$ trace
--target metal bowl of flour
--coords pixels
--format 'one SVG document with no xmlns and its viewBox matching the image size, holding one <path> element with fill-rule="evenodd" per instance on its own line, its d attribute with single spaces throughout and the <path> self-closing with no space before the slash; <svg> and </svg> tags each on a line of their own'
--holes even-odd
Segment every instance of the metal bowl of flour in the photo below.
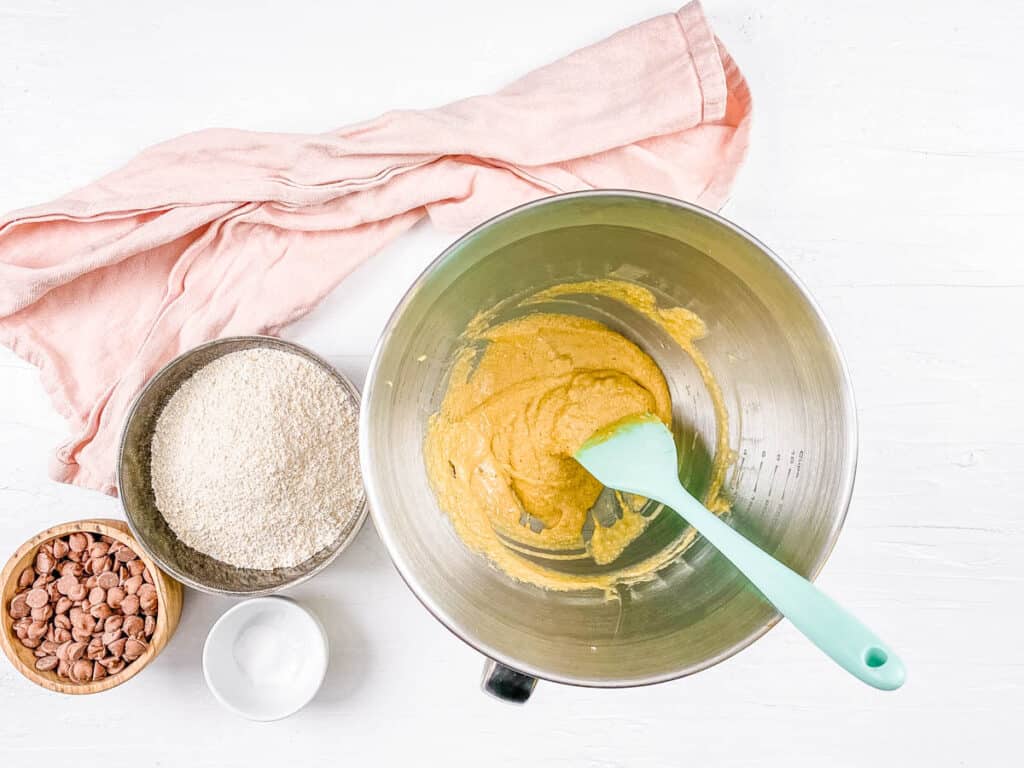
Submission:
<svg viewBox="0 0 1024 768">
<path fill-rule="evenodd" d="M 337 380 L 358 408 L 360 395 L 354 385 L 326 361 L 301 346 L 272 337 L 245 336 L 226 338 L 203 344 L 177 357 L 152 377 L 137 397 L 128 415 L 121 437 L 117 470 L 117 487 L 129 527 L 145 551 L 165 571 L 189 586 L 210 593 L 249 597 L 270 594 L 305 581 L 328 565 L 356 536 L 367 515 L 366 497 L 346 520 L 336 539 L 307 560 L 295 566 L 268 570 L 239 568 L 217 560 L 184 544 L 173 532 L 157 507 L 151 481 L 151 444 L 156 422 L 167 403 L 180 386 L 201 368 L 216 359 L 236 351 L 255 348 L 269 348 L 304 357 L 322 368 Z"/>
</svg>

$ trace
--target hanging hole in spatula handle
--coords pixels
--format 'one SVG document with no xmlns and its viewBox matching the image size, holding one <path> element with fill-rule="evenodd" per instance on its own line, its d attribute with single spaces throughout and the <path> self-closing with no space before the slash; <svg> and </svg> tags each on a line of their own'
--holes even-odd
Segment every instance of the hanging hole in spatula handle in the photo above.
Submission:
<svg viewBox="0 0 1024 768">
<path fill-rule="evenodd" d="M 864 681 L 881 690 L 894 690 L 902 686 L 906 677 L 906 670 L 901 659 L 881 644 L 870 644 L 865 649 L 862 655 L 862 663 L 864 668 L 859 676 Z"/>
</svg>

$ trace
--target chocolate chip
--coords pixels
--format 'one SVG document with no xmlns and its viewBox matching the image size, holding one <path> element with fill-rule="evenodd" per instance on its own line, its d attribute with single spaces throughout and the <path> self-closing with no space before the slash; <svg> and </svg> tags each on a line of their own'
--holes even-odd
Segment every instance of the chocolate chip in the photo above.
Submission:
<svg viewBox="0 0 1024 768">
<path fill-rule="evenodd" d="M 76 682 L 86 682 L 91 680 L 93 675 L 93 663 L 85 659 L 81 659 L 73 663 L 71 670 L 71 679 Z"/>
<path fill-rule="evenodd" d="M 125 597 L 121 604 L 121 612 L 127 616 L 137 614 L 140 607 L 140 600 L 138 596 L 133 594 L 130 594 Z"/>
<path fill-rule="evenodd" d="M 9 609 L 9 614 L 12 619 L 21 619 L 27 617 L 33 609 L 27 602 L 27 598 L 28 592 L 23 592 L 16 595 L 12 600 Z"/>
<path fill-rule="evenodd" d="M 35 569 L 39 574 L 44 575 L 48 574 L 55 567 L 55 560 L 52 555 L 44 551 L 40 551 L 35 558 Z"/>
<path fill-rule="evenodd" d="M 145 641 L 132 639 L 128 639 L 125 644 L 123 656 L 127 661 L 132 661 L 136 659 L 144 653 L 148 647 Z"/>
<path fill-rule="evenodd" d="M 118 586 L 119 582 L 118 576 L 114 573 L 110 571 L 105 571 L 100 574 L 97 579 L 97 586 L 105 590 L 109 590 L 110 588 Z"/>
<path fill-rule="evenodd" d="M 35 621 L 40 621 L 44 622 L 49 620 L 54 614 L 53 606 L 50 602 L 38 608 L 33 608 L 31 611 L 31 618 Z"/>
<path fill-rule="evenodd" d="M 32 567 L 26 567 L 19 576 L 18 584 L 20 589 L 25 589 L 31 586 L 36 577 L 35 572 Z"/>
<path fill-rule="evenodd" d="M 125 617 L 122 628 L 124 632 L 129 638 L 138 639 L 142 639 L 144 633 L 145 623 L 143 618 L 135 615 L 130 615 Z"/>
<path fill-rule="evenodd" d="M 42 671 L 49 671 L 54 669 L 59 665 L 59 661 L 57 657 L 52 655 L 48 655 L 37 659 L 35 666 L 36 669 Z"/>
</svg>

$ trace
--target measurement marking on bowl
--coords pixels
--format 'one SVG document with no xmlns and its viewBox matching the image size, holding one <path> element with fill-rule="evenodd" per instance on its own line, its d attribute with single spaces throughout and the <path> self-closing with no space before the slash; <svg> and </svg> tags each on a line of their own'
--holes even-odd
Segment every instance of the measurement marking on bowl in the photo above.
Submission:
<svg viewBox="0 0 1024 768">
<path fill-rule="evenodd" d="M 738 488 L 743 469 L 746 461 L 747 453 L 747 449 L 744 448 L 741 452 L 740 460 L 733 475 L 732 491 L 734 495 Z"/>
<path fill-rule="evenodd" d="M 772 469 L 772 470 L 767 491 L 762 508 L 762 513 L 767 513 L 772 496 L 775 480 L 780 464 L 781 454 L 776 454 L 776 462 Z"/>
<path fill-rule="evenodd" d="M 733 465 L 728 482 L 731 496 L 737 503 L 744 501 L 749 509 L 758 508 L 763 515 L 772 509 L 780 513 L 788 495 L 791 483 L 799 479 L 805 455 L 804 449 L 781 449 L 774 453 L 773 459 L 769 458 L 769 450 L 761 449 L 756 470 L 747 462 L 750 457 L 750 447 L 740 449 L 737 463 Z M 745 489 L 750 474 L 753 474 L 753 485 L 749 492 Z M 750 440 L 756 445 L 761 439 Z M 785 467 L 784 477 L 781 471 Z M 763 483 L 767 479 L 767 487 Z"/>
<path fill-rule="evenodd" d="M 761 456 L 755 476 L 755 480 L 751 495 L 751 500 L 752 502 L 757 492 L 761 474 L 764 466 L 764 459 L 766 452 L 762 450 Z"/>
<path fill-rule="evenodd" d="M 785 499 L 788 487 L 793 470 L 791 465 L 787 470 L 779 500 L 779 506 L 780 510 Z M 790 463 L 792 463 L 792 454 L 791 456 Z"/>
</svg>

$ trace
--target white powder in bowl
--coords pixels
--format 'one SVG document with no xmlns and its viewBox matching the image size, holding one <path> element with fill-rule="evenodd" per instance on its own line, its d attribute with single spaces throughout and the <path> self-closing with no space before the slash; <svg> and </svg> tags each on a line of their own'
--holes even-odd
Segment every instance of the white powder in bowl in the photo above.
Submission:
<svg viewBox="0 0 1024 768">
<path fill-rule="evenodd" d="M 158 418 L 152 441 L 151 476 L 157 507 L 181 542 L 218 560 L 238 567 L 264 569 L 298 565 L 334 541 L 345 524 L 356 514 L 365 497 L 359 472 L 356 403 L 342 385 L 319 365 L 299 355 L 273 349 L 259 348 L 230 353 L 203 366 L 174 393 Z"/>
</svg>

